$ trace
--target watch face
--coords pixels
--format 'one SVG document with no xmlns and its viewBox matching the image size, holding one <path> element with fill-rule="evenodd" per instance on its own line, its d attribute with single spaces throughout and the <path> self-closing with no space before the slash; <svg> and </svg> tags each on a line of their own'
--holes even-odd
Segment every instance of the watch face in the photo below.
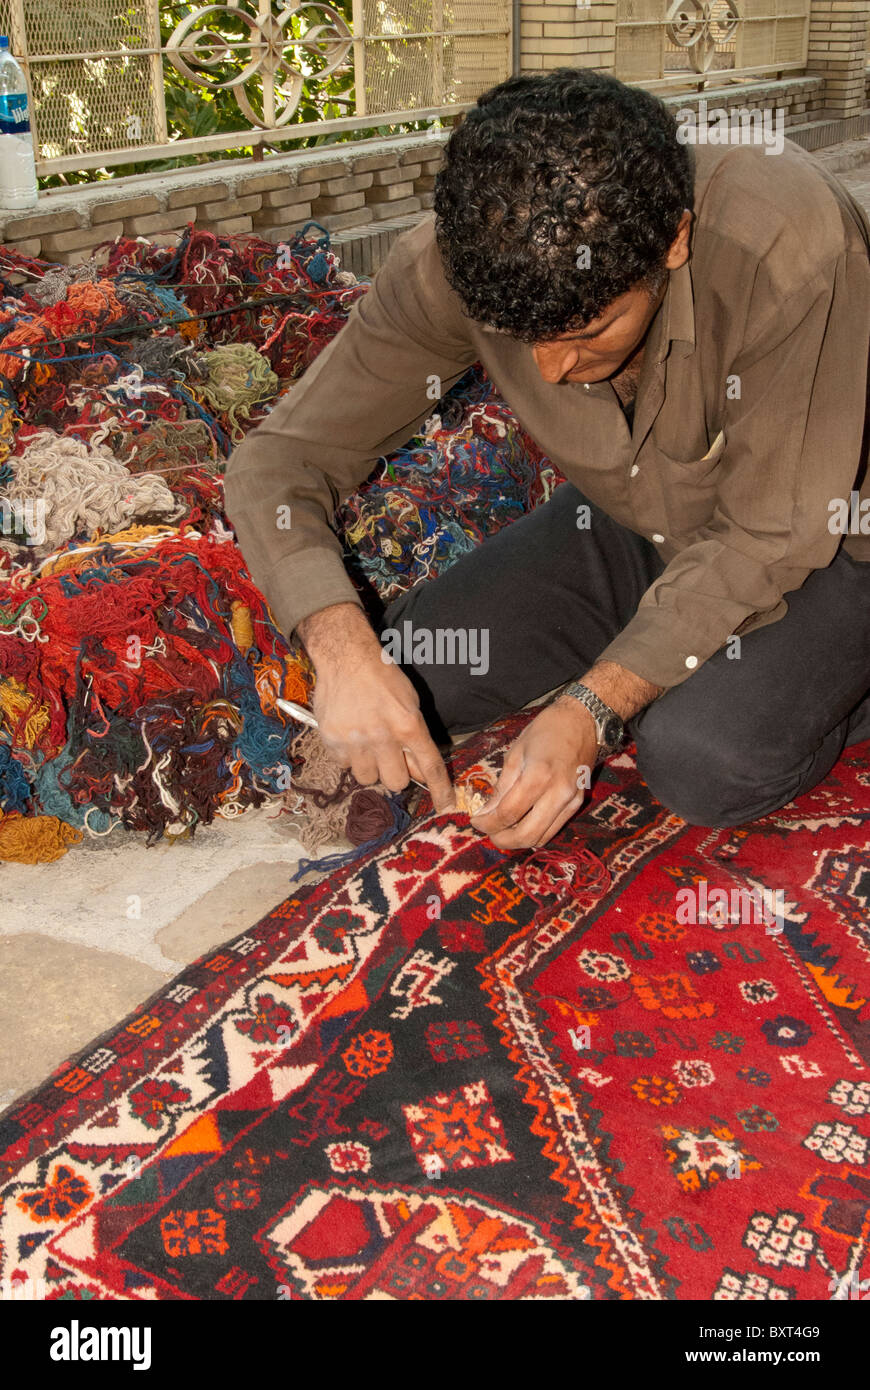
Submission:
<svg viewBox="0 0 870 1390">
<path fill-rule="evenodd" d="M 622 722 L 615 716 L 610 716 L 604 722 L 602 731 L 604 744 L 609 748 L 614 748 L 620 744 L 622 736 Z"/>
</svg>

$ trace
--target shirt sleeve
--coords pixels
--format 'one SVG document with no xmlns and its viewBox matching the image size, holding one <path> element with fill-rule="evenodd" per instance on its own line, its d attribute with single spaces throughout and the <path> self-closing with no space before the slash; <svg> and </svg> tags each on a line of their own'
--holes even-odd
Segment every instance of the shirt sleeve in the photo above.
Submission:
<svg viewBox="0 0 870 1390">
<path fill-rule="evenodd" d="M 398 238 L 369 290 L 353 305 L 347 322 L 265 420 L 246 436 L 228 461 L 224 503 L 252 577 L 268 601 L 278 627 L 288 635 L 306 616 L 335 603 L 360 601 L 343 565 L 341 543 L 332 529 L 333 510 L 370 475 L 378 458 L 404 445 L 433 411 L 437 400 L 478 359 L 459 302 L 445 280 L 429 219 Z"/>
<path fill-rule="evenodd" d="M 829 565 L 843 537 L 830 529 L 832 498 L 848 499 L 860 465 L 866 404 L 870 274 L 866 252 L 848 250 L 829 262 L 811 281 L 785 300 L 774 293 L 763 264 L 758 269 L 744 322 L 751 328 L 728 370 L 739 383 L 739 399 L 725 400 L 724 442 L 713 514 L 644 594 L 634 617 L 599 658 L 612 661 L 665 689 L 681 684 L 733 636 L 777 620 L 788 610 L 783 595 L 801 586 L 813 570 Z"/>
</svg>

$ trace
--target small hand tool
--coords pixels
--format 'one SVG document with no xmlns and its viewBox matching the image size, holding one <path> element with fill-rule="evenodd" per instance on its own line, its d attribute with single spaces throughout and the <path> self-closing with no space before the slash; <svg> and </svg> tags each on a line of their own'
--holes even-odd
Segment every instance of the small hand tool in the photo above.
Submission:
<svg viewBox="0 0 870 1390">
<path fill-rule="evenodd" d="M 276 698 L 275 702 L 280 709 L 291 716 L 314 728 L 320 728 L 317 719 L 308 709 L 294 702 Z M 416 785 L 428 791 L 428 787 L 411 776 L 410 780 Z"/>
</svg>

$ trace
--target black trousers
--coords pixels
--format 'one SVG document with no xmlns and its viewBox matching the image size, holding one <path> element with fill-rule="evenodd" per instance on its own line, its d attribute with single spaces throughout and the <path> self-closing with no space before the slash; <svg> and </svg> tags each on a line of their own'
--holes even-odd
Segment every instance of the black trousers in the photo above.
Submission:
<svg viewBox="0 0 870 1390">
<path fill-rule="evenodd" d="M 828 569 L 814 571 L 801 588 L 788 594 L 789 613 L 778 622 L 741 638 L 740 659 L 729 659 L 724 647 L 681 684 L 654 701 L 630 723 L 642 776 L 661 803 L 690 823 L 717 828 L 753 820 L 779 808 L 826 777 L 846 745 L 870 738 L 870 563 L 855 562 L 841 549 Z M 548 503 L 496 534 L 438 578 L 416 586 L 389 605 L 379 628 L 447 629 L 488 631 L 488 670 L 474 673 L 469 665 L 404 662 L 403 667 L 420 692 L 422 708 L 435 737 L 477 729 L 583 674 L 631 618 L 643 593 L 664 567 L 653 545 L 612 519 L 565 482 Z M 577 507 L 584 502 L 591 510 L 591 527 L 577 531 Z"/>
</svg>

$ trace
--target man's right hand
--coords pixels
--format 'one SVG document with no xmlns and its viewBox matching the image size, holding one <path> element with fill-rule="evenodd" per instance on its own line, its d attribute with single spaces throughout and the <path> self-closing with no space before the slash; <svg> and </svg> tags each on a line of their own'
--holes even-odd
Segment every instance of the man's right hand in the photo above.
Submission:
<svg viewBox="0 0 870 1390">
<path fill-rule="evenodd" d="M 455 803 L 448 772 L 420 712 L 418 695 L 409 679 L 387 656 L 361 608 L 356 603 L 341 603 L 321 610 L 302 621 L 297 629 L 313 662 L 317 678 L 313 706 L 324 745 L 341 766 L 350 768 L 359 784 L 368 785 L 380 780 L 390 791 L 403 790 L 412 776 L 428 786 L 436 812 L 451 810 Z"/>
</svg>

